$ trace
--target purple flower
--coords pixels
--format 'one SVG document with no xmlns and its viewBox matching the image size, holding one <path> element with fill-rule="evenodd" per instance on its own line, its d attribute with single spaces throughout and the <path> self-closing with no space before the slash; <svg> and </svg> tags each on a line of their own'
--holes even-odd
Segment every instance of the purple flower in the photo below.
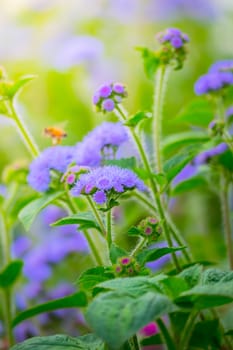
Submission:
<svg viewBox="0 0 233 350">
<path fill-rule="evenodd" d="M 109 112 L 114 110 L 115 108 L 115 104 L 113 100 L 111 99 L 107 99 L 103 101 L 102 104 L 102 109 L 105 111 Z"/>
<path fill-rule="evenodd" d="M 145 326 L 139 331 L 142 336 L 146 337 L 150 337 L 156 334 L 159 330 L 157 324 L 154 322 L 152 322 L 150 323 Z"/>
<path fill-rule="evenodd" d="M 196 165 L 202 165 L 207 163 L 214 157 L 220 155 L 225 152 L 227 151 L 228 147 L 226 143 L 220 143 L 220 144 L 216 146 L 209 150 L 205 151 L 201 153 L 197 156 L 195 158 L 193 161 L 193 164 Z"/>
<path fill-rule="evenodd" d="M 231 106 L 227 109 L 226 113 L 226 117 L 228 117 L 228 118 L 232 116 L 233 116 L 233 106 Z"/>
<path fill-rule="evenodd" d="M 211 65 L 210 69 L 209 67 L 209 72 L 220 72 L 233 71 L 233 60 L 231 59 L 232 60 L 228 59 L 230 60 L 222 60 L 218 61 Z"/>
<path fill-rule="evenodd" d="M 175 28 L 169 28 L 162 32 L 158 33 L 156 36 L 160 43 L 164 44 L 165 43 L 170 43 L 173 48 L 178 49 L 185 45 L 189 40 L 187 34 L 181 32 L 179 29 Z"/>
<path fill-rule="evenodd" d="M 18 236 L 20 237 L 16 237 L 16 238 L 12 244 L 12 253 L 15 257 L 19 258 L 21 257 L 28 251 L 32 244 L 32 242 L 28 237 L 24 236 Z"/>
<path fill-rule="evenodd" d="M 100 86 L 99 91 L 98 89 L 99 97 L 102 98 L 106 98 L 110 96 L 112 92 L 112 86 L 110 85 L 105 84 L 105 85 Z"/>
<path fill-rule="evenodd" d="M 55 146 L 45 149 L 30 165 L 30 169 L 28 177 L 28 182 L 31 187 L 40 192 L 44 192 L 49 189 L 50 181 L 51 181 L 50 170 L 56 170 L 61 173 L 65 172 L 68 165 L 73 161 L 73 157 L 75 148 L 68 146 Z"/>
<path fill-rule="evenodd" d="M 103 204 L 105 203 L 107 199 L 106 195 L 104 191 L 97 191 L 93 196 L 94 201 L 98 204 Z"/>
<path fill-rule="evenodd" d="M 113 87 L 113 91 L 117 93 L 118 94 L 124 94 L 125 92 L 125 87 L 120 83 L 114 83 Z"/>
<path fill-rule="evenodd" d="M 99 88 L 96 92 L 93 97 L 93 102 L 97 109 L 97 110 L 105 112 L 109 112 L 114 110 L 117 104 L 121 103 L 122 99 L 123 98 L 127 96 L 127 93 L 125 88 L 123 84 L 119 83 L 110 83 L 100 86 Z"/>
<path fill-rule="evenodd" d="M 108 122 L 104 122 L 88 134 L 85 137 L 82 142 L 78 143 L 76 147 L 75 156 L 75 160 L 77 164 L 87 166 L 99 166 L 103 158 L 113 158 L 117 148 L 122 144 L 128 141 L 128 136 L 127 129 L 120 122 L 116 123 Z M 110 149 L 112 152 L 109 154 Z"/>
<path fill-rule="evenodd" d="M 192 164 L 189 164 L 185 166 L 179 174 L 175 177 L 173 181 L 173 185 L 175 185 L 179 184 L 179 183 L 187 180 L 195 175 L 196 175 L 197 171 L 197 167 Z"/>
<path fill-rule="evenodd" d="M 96 168 L 95 169 L 86 174 L 81 175 L 79 179 L 71 191 L 72 196 L 79 196 L 82 194 L 95 194 L 99 191 L 106 193 L 106 200 L 109 193 L 122 193 L 128 190 L 136 188 L 142 191 L 146 190 L 144 183 L 139 179 L 135 173 L 128 169 L 124 169 L 117 166 L 106 166 L 102 167 Z M 101 199 L 103 199 L 103 195 L 101 195 Z M 93 198 L 95 201 L 95 196 Z M 98 201 L 98 195 L 97 198 Z"/>
<path fill-rule="evenodd" d="M 196 95 L 200 95 L 218 91 L 225 87 L 233 84 L 233 73 L 229 72 L 211 72 L 201 76 L 196 82 L 194 86 L 194 90 L 196 94 Z"/>
<path fill-rule="evenodd" d="M 171 40 L 171 45 L 175 48 L 179 48 L 183 46 L 183 42 L 181 38 L 177 36 L 178 37 L 173 37 Z"/>
<path fill-rule="evenodd" d="M 34 325 L 29 321 L 24 321 L 24 322 L 18 325 L 17 326 L 14 330 L 14 334 L 17 342 L 21 342 L 28 338 L 39 335 L 39 331 L 35 325 Z"/>
</svg>

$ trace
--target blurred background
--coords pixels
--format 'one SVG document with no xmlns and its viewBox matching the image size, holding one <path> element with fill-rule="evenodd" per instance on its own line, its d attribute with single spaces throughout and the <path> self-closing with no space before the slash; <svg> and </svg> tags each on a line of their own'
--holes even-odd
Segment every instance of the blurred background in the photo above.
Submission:
<svg viewBox="0 0 233 350">
<path fill-rule="evenodd" d="M 173 122 L 184 106 L 194 98 L 193 85 L 197 78 L 206 72 L 210 64 L 220 59 L 233 57 L 232 33 L 233 29 L 233 4 L 230 0 L 51 0 L 0 0 L 0 64 L 6 68 L 10 78 L 15 79 L 24 74 L 34 74 L 38 77 L 25 87 L 17 102 L 17 108 L 34 136 L 41 149 L 50 146 L 51 141 L 43 136 L 44 128 L 50 126 L 62 126 L 68 135 L 63 144 L 71 145 L 81 140 L 86 133 L 107 118 L 103 115 L 95 113 L 92 104 L 92 95 L 98 86 L 107 81 L 118 81 L 126 84 L 129 95 L 124 104 L 131 114 L 143 109 L 151 110 L 153 95 L 153 84 L 145 77 L 141 56 L 135 47 L 146 46 L 156 49 L 157 45 L 155 33 L 168 27 L 178 27 L 190 37 L 189 53 L 183 69 L 172 73 L 168 88 L 165 109 L 164 133 L 169 134 L 190 129 L 188 125 Z M 220 212 L 218 198 L 211 190 L 197 191 L 175 198 L 171 206 L 175 220 L 190 244 L 196 259 L 215 261 L 225 265 L 225 250 L 221 230 Z M 0 163 L 1 173 L 6 165 L 20 159 L 29 160 L 27 153 L 14 127 L 8 119 L 0 115 L 1 140 L 0 145 Z M 71 257 L 73 242 L 68 249 L 60 254 L 62 260 L 67 254 L 79 271 L 90 262 L 86 256 Z M 137 214 L 144 215 L 135 203 L 135 211 L 127 216 L 119 212 L 119 224 L 122 225 L 123 219 L 127 219 L 127 225 L 133 224 Z M 42 277 L 34 277 L 44 282 L 49 280 L 51 271 L 41 269 Z M 18 244 L 26 249 L 17 252 L 16 256 L 22 257 L 30 246 L 29 241 Z M 40 292 L 35 283 L 29 293 L 32 301 Z M 87 252 L 86 242 L 82 242 L 76 251 Z M 42 218 L 34 229 L 36 233 L 44 230 L 41 226 Z M 25 300 L 18 298 L 19 309 L 25 307 Z M 77 275 L 77 269 L 68 279 L 72 283 Z M 26 277 L 30 286 L 31 274 L 26 272 Z M 58 274 L 63 275 L 62 267 L 57 266 Z M 29 267 L 34 266 L 29 255 Z M 78 322 L 82 323 L 82 318 L 76 315 Z M 67 291 L 64 286 L 60 296 Z M 56 321 L 60 315 L 52 315 Z M 33 263 L 43 263 L 39 260 Z"/>
</svg>

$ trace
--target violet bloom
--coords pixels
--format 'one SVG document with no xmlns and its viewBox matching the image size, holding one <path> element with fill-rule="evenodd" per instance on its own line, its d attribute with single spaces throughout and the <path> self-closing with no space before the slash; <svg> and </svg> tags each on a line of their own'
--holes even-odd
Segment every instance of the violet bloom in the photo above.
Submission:
<svg viewBox="0 0 233 350">
<path fill-rule="evenodd" d="M 195 165 L 191 164 L 187 164 L 181 171 L 174 179 L 173 181 L 173 185 L 177 185 L 181 182 L 185 181 L 194 176 L 197 174 L 197 167 Z"/>
<path fill-rule="evenodd" d="M 220 72 L 233 71 L 233 59 L 225 59 L 227 60 L 222 60 L 218 61 L 211 65 L 210 69 L 209 67 L 209 72 Z"/>
<path fill-rule="evenodd" d="M 220 143 L 220 144 L 216 146 L 209 150 L 203 152 L 196 156 L 193 162 L 194 165 L 201 165 L 206 164 L 213 158 L 219 155 L 220 155 L 228 150 L 228 147 L 226 143 Z"/>
<path fill-rule="evenodd" d="M 124 85 L 120 83 L 107 83 L 105 84 L 100 86 L 96 92 L 95 93 L 92 100 L 98 111 L 109 112 L 113 111 L 122 100 L 123 98 L 127 96 L 127 93 Z"/>
<path fill-rule="evenodd" d="M 153 272 L 160 270 L 162 268 L 171 261 L 171 255 L 169 254 L 166 255 L 154 261 L 146 263 L 145 267 L 146 266 L 147 267 Z M 150 246 L 149 249 L 162 248 L 167 247 L 167 242 L 163 241 L 158 243 L 157 243 Z"/>
<path fill-rule="evenodd" d="M 46 149 L 30 164 L 30 169 L 28 177 L 28 182 L 31 187 L 40 192 L 44 192 L 48 190 L 51 182 L 51 177 L 50 170 L 55 170 L 61 173 L 64 173 L 68 165 L 73 161 L 74 147 L 66 146 L 54 146 Z"/>
<path fill-rule="evenodd" d="M 77 164 L 87 166 L 99 166 L 103 158 L 114 158 L 115 153 L 119 146 L 128 141 L 128 136 L 127 129 L 120 122 L 116 123 L 109 122 L 105 122 L 98 126 L 92 131 L 86 135 L 82 142 L 77 144 L 75 153 L 74 158 Z M 105 153 L 108 151 L 111 151 L 110 155 Z"/>
<path fill-rule="evenodd" d="M 33 337 L 39 335 L 39 331 L 37 327 L 29 321 L 25 321 L 21 323 L 14 328 L 14 332 L 15 338 L 17 342 L 21 342 L 27 339 L 28 338 Z"/>
<path fill-rule="evenodd" d="M 107 201 L 108 195 L 119 194 L 123 193 L 129 190 L 136 189 L 142 191 L 146 190 L 144 183 L 139 179 L 135 173 L 128 169 L 124 169 L 117 166 L 106 166 L 102 167 L 96 168 L 88 173 L 81 175 L 79 179 L 71 191 L 72 196 L 79 196 L 82 194 L 90 195 L 89 194 L 93 195 L 100 190 L 106 194 L 106 199 Z M 97 199 L 94 195 L 93 200 Z"/>
<path fill-rule="evenodd" d="M 226 111 L 226 117 L 228 118 L 233 116 L 233 106 L 230 106 Z"/>
<path fill-rule="evenodd" d="M 170 43 L 170 44 L 174 49 L 178 49 L 184 46 L 189 40 L 187 34 L 181 32 L 179 29 L 175 28 L 169 28 L 162 32 L 161 32 L 156 35 L 157 38 L 161 44 Z"/>
<path fill-rule="evenodd" d="M 220 90 L 225 87 L 227 87 L 231 85 L 233 85 L 233 73 L 229 72 L 210 72 L 206 74 L 201 76 L 196 82 L 194 86 L 194 90 L 196 94 L 197 95 L 201 95 L 219 91 Z"/>
</svg>

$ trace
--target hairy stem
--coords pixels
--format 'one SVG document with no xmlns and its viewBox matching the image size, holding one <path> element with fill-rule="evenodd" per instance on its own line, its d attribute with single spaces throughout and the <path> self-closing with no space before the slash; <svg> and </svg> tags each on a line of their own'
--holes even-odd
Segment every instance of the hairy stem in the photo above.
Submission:
<svg viewBox="0 0 233 350">
<path fill-rule="evenodd" d="M 88 203 L 101 229 L 102 234 L 105 238 L 106 236 L 106 230 L 102 219 L 95 205 L 90 196 L 86 196 Z"/>
<path fill-rule="evenodd" d="M 111 248 L 112 242 L 112 216 L 111 209 L 109 209 L 106 214 L 107 226 L 107 241 L 109 249 Z"/>
<path fill-rule="evenodd" d="M 176 347 L 169 332 L 168 331 L 166 326 L 161 318 L 160 318 L 156 321 L 158 325 L 163 339 L 166 345 L 167 349 L 168 350 L 176 350 Z"/>
<path fill-rule="evenodd" d="M 193 310 L 190 314 L 188 319 L 183 330 L 179 346 L 178 350 L 188 350 L 189 348 L 189 343 L 192 333 L 195 324 L 195 320 L 198 315 L 198 312 L 195 310 Z"/>
</svg>

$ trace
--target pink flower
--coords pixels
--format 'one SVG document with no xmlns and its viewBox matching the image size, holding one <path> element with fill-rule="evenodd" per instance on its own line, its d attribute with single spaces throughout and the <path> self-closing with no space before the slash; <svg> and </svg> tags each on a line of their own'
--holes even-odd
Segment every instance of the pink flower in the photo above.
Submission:
<svg viewBox="0 0 233 350">
<path fill-rule="evenodd" d="M 157 332 L 158 334 L 158 327 L 156 323 L 154 322 L 152 322 L 150 323 L 145 326 L 140 330 L 140 334 L 144 337 L 149 337 L 155 335 Z"/>
</svg>

